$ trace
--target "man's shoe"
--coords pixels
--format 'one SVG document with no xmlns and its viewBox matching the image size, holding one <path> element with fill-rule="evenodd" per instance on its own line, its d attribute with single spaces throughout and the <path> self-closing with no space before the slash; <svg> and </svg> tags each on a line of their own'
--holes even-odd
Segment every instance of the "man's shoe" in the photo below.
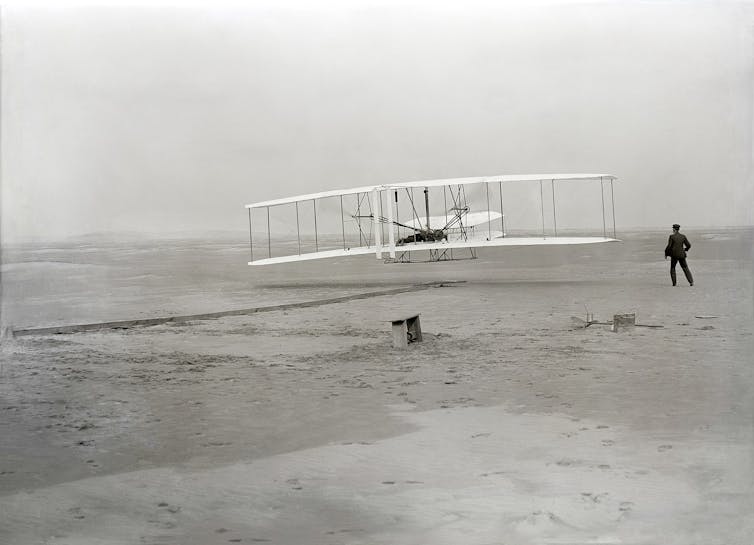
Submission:
<svg viewBox="0 0 754 545">
<path fill-rule="evenodd" d="M 690 287 L 693 287 L 694 285 L 694 283 L 692 282 L 690 282 Z"/>
</svg>

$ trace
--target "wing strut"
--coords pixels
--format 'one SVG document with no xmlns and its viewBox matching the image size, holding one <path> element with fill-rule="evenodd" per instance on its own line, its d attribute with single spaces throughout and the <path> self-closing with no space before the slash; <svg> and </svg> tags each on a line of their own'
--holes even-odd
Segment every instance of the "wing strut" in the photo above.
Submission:
<svg viewBox="0 0 754 545">
<path fill-rule="evenodd" d="M 489 183 L 485 183 L 486 195 L 487 204 L 488 222 L 488 240 L 492 240 L 491 231 L 491 214 L 489 198 Z"/>
<path fill-rule="evenodd" d="M 361 246 L 363 240 L 366 240 L 366 246 L 369 247 L 371 240 L 371 236 L 365 234 L 363 230 L 361 225 L 360 218 L 364 216 L 361 215 L 361 207 L 363 200 L 363 196 L 361 193 L 357 193 L 357 213 L 356 215 L 357 225 L 359 232 L 359 246 Z"/>
<path fill-rule="evenodd" d="M 390 198 L 391 195 L 394 191 L 396 203 L 397 207 L 397 192 L 391 189 L 388 193 L 388 232 L 389 254 L 390 258 L 395 258 L 395 245 L 393 209 L 393 203 Z"/>
<path fill-rule="evenodd" d="M 385 219 L 382 193 L 380 190 L 377 190 L 377 195 L 379 203 L 380 225 L 380 229 L 381 241 L 384 241 L 385 237 L 385 233 L 384 229 L 385 225 L 384 217 Z"/>
<path fill-rule="evenodd" d="M 543 238 L 546 238 L 545 230 L 544 215 L 543 194 L 543 185 L 542 180 L 539 180 L 540 190 L 540 203 L 541 207 L 542 229 L 542 234 Z"/>
<path fill-rule="evenodd" d="M 446 224 L 445 229 L 449 229 L 458 222 L 458 227 L 464 240 L 467 240 L 467 236 L 466 229 L 463 223 L 463 213 L 466 208 L 465 203 L 465 190 L 463 199 L 461 195 L 461 186 L 458 187 L 458 193 L 456 196 L 453 192 L 452 187 L 448 186 L 451 191 L 451 197 L 453 201 L 453 209 L 455 212 L 453 218 Z"/>
<path fill-rule="evenodd" d="M 267 219 L 268 241 L 268 257 L 272 257 L 271 254 L 271 243 L 270 222 L 270 208 L 268 205 L 266 208 L 267 215 Z"/>
<path fill-rule="evenodd" d="M 406 188 L 407 195 L 411 204 L 412 209 L 414 217 L 414 218 L 419 226 L 421 226 L 421 222 L 415 207 L 413 192 L 414 187 L 411 187 L 409 192 L 409 188 Z"/>
<path fill-rule="evenodd" d="M 253 242 L 252 225 L 251 208 L 249 208 L 248 211 L 249 222 L 250 244 L 250 261 L 253 261 Z"/>
<path fill-rule="evenodd" d="M 551 182 L 552 199 L 553 209 L 554 234 L 557 236 L 557 227 L 556 212 L 555 195 L 554 178 Z"/>
<path fill-rule="evenodd" d="M 616 232 L 615 215 L 614 197 L 613 190 L 613 180 L 611 177 L 610 182 L 611 196 L 612 206 L 613 228 L 613 238 L 616 238 L 617 236 Z"/>
<path fill-rule="evenodd" d="M 318 242 L 317 221 L 316 199 L 312 199 L 313 207 L 314 219 L 314 223 L 315 245 L 315 251 L 319 252 L 318 247 Z"/>
<path fill-rule="evenodd" d="M 372 208 L 375 250 L 376 250 L 376 258 L 381 259 L 382 246 L 381 239 L 381 226 L 379 223 L 379 219 L 377 214 L 378 210 L 378 191 L 374 189 L 371 196 L 372 198 Z"/>
<path fill-rule="evenodd" d="M 342 228 L 343 246 L 344 251 L 346 248 L 345 233 L 344 222 L 343 201 L 343 195 L 340 195 L 340 200 L 341 222 Z"/>
<path fill-rule="evenodd" d="M 447 198 L 447 189 L 445 185 L 443 185 L 443 196 L 445 215 L 446 223 L 445 228 L 448 228 L 450 222 L 449 221 L 448 215 Z M 452 248 L 449 250 L 451 259 L 452 259 L 452 252 L 453 252 Z"/>
<path fill-rule="evenodd" d="M 600 177 L 601 190 L 602 208 L 603 231 L 603 237 L 606 238 L 606 231 L 605 214 L 604 191 L 604 182 L 603 177 Z"/>
<path fill-rule="evenodd" d="M 295 204 L 296 216 L 297 232 L 298 252 L 300 256 L 301 254 L 300 230 L 299 217 L 299 211 L 298 202 L 296 202 Z"/>
<path fill-rule="evenodd" d="M 503 236 L 504 238 L 506 235 L 505 217 L 503 205 L 503 194 L 502 181 L 500 181 L 499 184 L 500 202 L 501 216 L 501 220 Z"/>
</svg>

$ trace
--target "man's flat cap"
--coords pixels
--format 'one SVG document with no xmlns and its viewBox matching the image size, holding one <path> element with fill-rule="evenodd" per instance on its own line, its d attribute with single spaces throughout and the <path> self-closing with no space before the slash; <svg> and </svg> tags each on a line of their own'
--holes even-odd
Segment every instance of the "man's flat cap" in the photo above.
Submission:
<svg viewBox="0 0 754 545">
<path fill-rule="evenodd" d="M 680 229 L 681 226 L 680 225 L 676 223 L 677 224 L 673 224 L 673 229 Z"/>
</svg>

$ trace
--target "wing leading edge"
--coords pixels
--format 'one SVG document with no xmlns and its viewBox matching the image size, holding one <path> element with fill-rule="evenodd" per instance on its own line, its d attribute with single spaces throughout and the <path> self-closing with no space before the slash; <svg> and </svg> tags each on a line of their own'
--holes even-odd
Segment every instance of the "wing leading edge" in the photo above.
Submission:
<svg viewBox="0 0 754 545">
<path fill-rule="evenodd" d="M 463 185 L 485 183 L 501 183 L 535 181 L 600 180 L 608 181 L 617 179 L 613 174 L 577 173 L 570 174 L 558 173 L 556 174 L 501 175 L 419 181 L 400 182 L 337 190 L 333 190 L 265 201 L 248 204 L 244 207 L 249 209 L 266 207 L 324 198 L 395 189 L 433 187 L 439 187 L 451 185 Z"/>
</svg>

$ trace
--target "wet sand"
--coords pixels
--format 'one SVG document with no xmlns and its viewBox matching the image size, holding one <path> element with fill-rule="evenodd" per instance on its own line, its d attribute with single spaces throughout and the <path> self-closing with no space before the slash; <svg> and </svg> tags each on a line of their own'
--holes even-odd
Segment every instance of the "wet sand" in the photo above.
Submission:
<svg viewBox="0 0 754 545">
<path fill-rule="evenodd" d="M 750 254 L 721 254 L 720 245 L 699 243 L 691 263 L 697 285 L 669 287 L 665 262 L 649 259 L 649 246 L 625 244 L 610 259 L 575 259 L 563 265 L 508 265 L 501 273 L 494 259 L 474 263 L 401 266 L 393 275 L 467 280 L 463 284 L 315 307 L 140 328 L 18 338 L 3 342 L 0 460 L 0 543 L 111 544 L 178 544 L 263 543 L 290 544 L 691 543 L 748 545 L 754 532 L 754 444 L 752 264 Z M 388 318 L 420 311 L 425 340 L 401 350 L 392 349 Z M 611 332 L 607 326 L 576 327 L 585 305 L 602 321 L 617 313 L 636 312 L 638 322 L 664 326 Z"/>
</svg>

